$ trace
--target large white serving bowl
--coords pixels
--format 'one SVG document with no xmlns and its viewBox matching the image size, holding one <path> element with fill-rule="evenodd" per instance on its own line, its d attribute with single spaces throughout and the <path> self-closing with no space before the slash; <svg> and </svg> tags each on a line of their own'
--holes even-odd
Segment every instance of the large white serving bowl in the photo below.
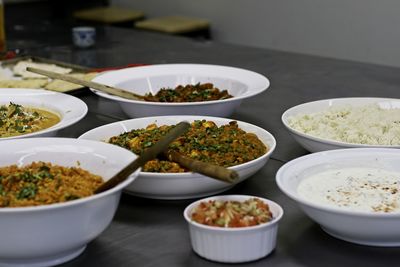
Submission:
<svg viewBox="0 0 400 267">
<path fill-rule="evenodd" d="M 183 199 L 200 197 L 215 194 L 227 190 L 235 185 L 210 178 L 200 174 L 191 172 L 185 173 L 162 173 L 140 172 L 138 179 L 125 189 L 131 194 L 143 197 L 159 199 Z M 218 125 L 228 124 L 232 120 L 224 118 L 201 116 L 160 116 L 158 117 L 148 117 L 117 122 L 98 127 L 87 132 L 79 137 L 81 139 L 87 139 L 107 142 L 109 138 L 131 130 L 144 128 L 150 124 L 155 123 L 159 126 L 164 125 L 174 125 L 181 121 L 186 121 L 191 122 L 204 119 L 215 122 Z M 266 164 L 274 150 L 276 145 L 275 138 L 267 131 L 254 125 L 244 122 L 238 121 L 238 126 L 247 132 L 255 133 L 258 137 L 268 148 L 268 152 L 262 156 L 249 162 L 231 167 L 230 168 L 237 171 L 240 177 L 238 182 L 242 182 L 255 173 Z"/>
<path fill-rule="evenodd" d="M 0 138 L 0 141 L 11 139 L 25 138 L 30 137 L 47 137 L 56 135 L 57 131 L 72 125 L 76 123 L 86 115 L 88 110 L 87 105 L 81 100 L 71 95 L 40 89 L 26 89 L 14 88 L 12 89 L 0 88 L 0 105 L 7 105 L 11 102 L 25 106 L 47 110 L 57 114 L 60 116 L 60 122 L 48 128 L 35 132 L 17 136 L 7 137 Z"/>
<path fill-rule="evenodd" d="M 224 195 L 218 196 L 210 197 L 196 201 L 187 206 L 184 211 L 184 217 L 189 226 L 190 237 L 193 250 L 199 255 L 207 259 L 219 262 L 230 263 L 239 263 L 257 260 L 266 256 L 275 249 L 278 230 L 278 223 L 283 215 L 283 209 L 276 203 L 267 199 L 254 196 L 242 195 Z M 218 227 L 205 225 L 196 222 L 192 220 L 192 215 L 195 208 L 202 202 L 206 202 L 215 200 L 224 201 L 236 201 L 243 202 L 252 198 L 258 198 L 268 206 L 272 214 L 272 220 L 266 223 L 254 226 L 231 228 Z"/>
<path fill-rule="evenodd" d="M 347 98 L 339 98 L 322 100 L 305 103 L 293 107 L 285 111 L 282 115 L 281 119 L 284 125 L 296 141 L 307 150 L 311 152 L 315 152 L 335 149 L 363 147 L 375 147 L 382 148 L 386 147 L 395 148 L 400 148 L 400 146 L 396 145 L 389 146 L 387 145 L 374 145 L 350 143 L 327 139 L 309 135 L 293 128 L 289 124 L 289 118 L 301 114 L 308 114 L 323 111 L 333 107 L 352 106 L 356 107 L 376 103 L 382 108 L 387 109 L 400 109 L 400 99 L 386 98 L 362 97 L 351 97 Z"/>
<path fill-rule="evenodd" d="M 111 222 L 118 205 L 122 189 L 132 182 L 137 177 L 138 171 L 124 181 L 113 188 L 101 193 L 88 197 L 63 203 L 31 207 L 5 208 L 0 208 L 0 266 L 9 267 L 18 267 L 22 266 L 35 267 L 51 266 L 63 263 L 78 256 L 85 248 L 87 244 L 98 236 Z M 101 176 L 106 180 L 110 178 L 126 165 L 137 157 L 134 154 L 122 148 L 101 142 L 63 138 L 25 138 L 27 139 L 9 140 L 1 142 L 0 157 L 0 167 L 7 166 L 14 164 L 21 166 L 36 161 L 50 162 L 62 166 L 79 167 Z"/>
<path fill-rule="evenodd" d="M 388 148 L 351 148 L 349 149 L 341 149 L 314 153 L 292 160 L 281 167 L 276 174 L 276 181 L 281 191 L 297 203 L 302 210 L 313 220 L 319 224 L 325 232 L 337 238 L 359 244 L 375 246 L 400 246 L 400 229 L 398 226 L 400 222 L 400 213 L 382 213 L 362 211 L 354 211 L 337 207 L 332 207 L 308 200 L 298 194 L 298 187 L 301 181 L 312 175 L 329 170 L 355 167 L 370 168 L 378 168 L 389 171 L 400 172 L 400 150 Z"/>
<path fill-rule="evenodd" d="M 136 67 L 107 72 L 94 78 L 92 81 L 120 88 L 142 95 L 150 92 L 154 95 L 162 88 L 174 88 L 179 85 L 183 85 L 201 83 L 212 83 L 221 90 L 226 89 L 234 97 L 229 99 L 221 100 L 197 102 L 173 103 L 150 102 L 137 100 L 131 100 L 101 92 L 96 90 L 92 90 L 98 95 L 118 102 L 125 113 L 132 118 L 149 116 L 172 115 L 203 115 L 225 117 L 231 115 L 244 99 L 252 97 L 265 91 L 269 86 L 269 80 L 264 76 L 255 72 L 243 69 L 225 66 L 200 64 L 162 64 L 146 66 Z"/>
</svg>

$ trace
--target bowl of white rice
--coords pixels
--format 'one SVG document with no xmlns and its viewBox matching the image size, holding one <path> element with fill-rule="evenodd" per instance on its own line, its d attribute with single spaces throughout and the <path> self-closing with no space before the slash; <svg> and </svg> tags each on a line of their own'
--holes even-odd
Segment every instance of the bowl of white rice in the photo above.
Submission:
<svg viewBox="0 0 400 267">
<path fill-rule="evenodd" d="M 282 116 L 282 122 L 296 141 L 308 151 L 313 152 L 344 148 L 367 147 L 392 148 L 400 148 L 400 99 L 364 97 L 362 98 L 353 97 L 349 98 L 339 98 L 322 100 L 305 103 L 293 107 L 285 111 Z"/>
</svg>

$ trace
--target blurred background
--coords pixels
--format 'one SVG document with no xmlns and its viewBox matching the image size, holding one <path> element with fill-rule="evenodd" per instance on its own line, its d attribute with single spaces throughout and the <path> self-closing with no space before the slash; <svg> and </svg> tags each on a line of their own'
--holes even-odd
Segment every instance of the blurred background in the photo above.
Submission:
<svg viewBox="0 0 400 267">
<path fill-rule="evenodd" d="M 206 0 L 198 1 L 176 0 L 88 0 L 84 1 L 74 0 L 5 0 L 6 31 L 12 31 L 37 30 L 55 23 L 76 23 L 73 13 L 79 10 L 100 6 L 114 6 L 139 10 L 145 14 L 144 19 L 175 15 L 183 15 L 208 20 L 210 24 L 210 31 L 209 38 L 216 41 L 300 53 L 392 66 L 400 66 L 400 54 L 398 50 L 400 46 L 400 17 L 397 12 L 400 8 L 400 1 L 392 0 L 328 0 L 324 1 L 308 0 Z M 130 27 L 134 23 L 123 25 Z"/>
</svg>

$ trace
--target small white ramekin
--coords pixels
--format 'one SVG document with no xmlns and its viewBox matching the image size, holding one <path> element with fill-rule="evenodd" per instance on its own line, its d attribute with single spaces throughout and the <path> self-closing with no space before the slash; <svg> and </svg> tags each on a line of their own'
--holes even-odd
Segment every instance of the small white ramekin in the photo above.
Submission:
<svg viewBox="0 0 400 267">
<path fill-rule="evenodd" d="M 265 257 L 275 249 L 278 229 L 278 223 L 283 215 L 283 209 L 276 203 L 267 199 L 254 196 L 242 195 L 224 195 L 205 198 L 192 203 L 184 211 L 184 216 L 189 225 L 190 237 L 193 250 L 200 256 L 213 261 L 229 263 L 238 263 L 252 261 Z M 210 200 L 221 200 L 225 201 L 230 200 L 242 202 L 250 198 L 257 198 L 268 204 L 274 218 L 270 222 L 254 226 L 247 227 L 229 228 L 217 227 L 204 225 L 196 222 L 191 219 L 191 215 L 194 209 L 202 202 L 207 202 Z"/>
</svg>

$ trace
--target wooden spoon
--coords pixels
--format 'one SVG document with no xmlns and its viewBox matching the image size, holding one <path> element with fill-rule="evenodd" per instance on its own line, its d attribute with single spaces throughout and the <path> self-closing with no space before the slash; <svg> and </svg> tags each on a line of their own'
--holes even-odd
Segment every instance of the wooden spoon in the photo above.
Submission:
<svg viewBox="0 0 400 267">
<path fill-rule="evenodd" d="M 110 179 L 104 183 L 94 190 L 94 193 L 97 194 L 109 189 L 115 186 L 126 179 L 129 175 L 142 166 L 148 161 L 153 159 L 159 154 L 168 148 L 168 145 L 179 136 L 188 130 L 191 125 L 187 122 L 180 122 L 173 128 L 164 136 L 150 148 L 146 149 L 142 155 L 137 158 L 132 162 L 130 163 Z"/>
<path fill-rule="evenodd" d="M 61 74 L 54 72 L 46 70 L 31 67 L 27 67 L 26 70 L 35 73 L 46 76 L 53 79 L 57 79 L 65 81 L 84 86 L 92 88 L 110 94 L 129 99 L 137 100 L 141 100 L 145 101 L 145 96 L 141 95 L 118 88 L 86 80 L 77 78 L 69 75 Z"/>
<path fill-rule="evenodd" d="M 233 183 L 237 181 L 239 177 L 236 171 L 212 164 L 207 163 L 192 159 L 174 151 L 166 151 L 169 144 L 179 136 L 187 131 L 190 126 L 189 122 L 180 122 L 173 128 L 162 138 L 151 147 L 144 151 L 144 153 L 107 181 L 97 188 L 94 192 L 97 194 L 115 186 L 127 178 L 130 174 L 150 160 L 154 159 L 160 153 L 164 152 L 168 159 L 178 163 L 182 166 L 190 170 L 224 182 Z"/>
<path fill-rule="evenodd" d="M 171 161 L 178 163 L 182 166 L 194 172 L 200 173 L 215 179 L 230 183 L 234 183 L 238 180 L 239 176 L 237 172 L 233 170 L 228 169 L 224 167 L 204 162 L 187 157 L 175 151 L 167 151 L 165 153 L 168 159 Z"/>
</svg>

